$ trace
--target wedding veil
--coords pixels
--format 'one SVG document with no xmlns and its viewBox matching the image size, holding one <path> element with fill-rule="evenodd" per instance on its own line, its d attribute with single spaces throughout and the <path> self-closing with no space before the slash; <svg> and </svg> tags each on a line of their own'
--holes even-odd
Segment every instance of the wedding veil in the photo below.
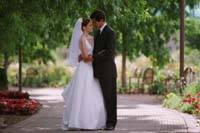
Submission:
<svg viewBox="0 0 200 133">
<path fill-rule="evenodd" d="M 81 27 L 82 23 L 82 18 L 79 18 L 76 22 L 74 28 L 71 39 L 68 51 L 67 60 L 67 64 L 73 67 L 77 66 L 79 62 L 78 61 L 78 57 L 81 53 L 79 46 L 80 40 L 82 33 Z"/>
</svg>

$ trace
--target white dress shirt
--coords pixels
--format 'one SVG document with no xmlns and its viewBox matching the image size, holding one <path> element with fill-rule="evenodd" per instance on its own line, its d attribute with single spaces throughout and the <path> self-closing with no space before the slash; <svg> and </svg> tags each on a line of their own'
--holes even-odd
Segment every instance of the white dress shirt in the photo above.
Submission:
<svg viewBox="0 0 200 133">
<path fill-rule="evenodd" d="M 104 24 L 100 29 L 100 35 L 101 33 L 106 25 L 107 25 L 106 21 Z"/>
</svg>

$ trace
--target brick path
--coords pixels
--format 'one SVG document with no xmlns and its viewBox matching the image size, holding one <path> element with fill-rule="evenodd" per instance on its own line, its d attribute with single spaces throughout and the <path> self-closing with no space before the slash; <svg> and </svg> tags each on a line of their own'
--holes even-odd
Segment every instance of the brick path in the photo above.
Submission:
<svg viewBox="0 0 200 133">
<path fill-rule="evenodd" d="M 172 132 L 187 133 L 195 133 L 200 132 L 200 128 L 196 128 L 196 121 L 193 116 L 186 114 L 181 113 L 174 110 L 163 108 L 156 97 L 157 96 L 141 95 L 118 95 L 118 122 L 117 126 L 115 130 L 109 132 L 118 133 L 166 133 Z M 2 130 L 0 130 L 1 133 L 27 133 L 25 132 L 32 133 L 59 133 L 70 132 L 68 131 L 63 131 L 60 129 L 60 125 L 62 117 L 63 107 L 63 101 L 61 95 L 62 89 L 45 88 L 43 89 L 25 89 L 32 95 L 31 97 L 39 100 L 43 104 L 43 108 L 38 113 L 19 123 Z M 98 131 L 89 131 L 89 133 L 97 132 L 98 133 L 107 132 L 109 131 L 100 130 Z M 69 131 L 74 133 L 79 131 Z M 83 133 L 87 131 L 81 131 Z"/>
</svg>

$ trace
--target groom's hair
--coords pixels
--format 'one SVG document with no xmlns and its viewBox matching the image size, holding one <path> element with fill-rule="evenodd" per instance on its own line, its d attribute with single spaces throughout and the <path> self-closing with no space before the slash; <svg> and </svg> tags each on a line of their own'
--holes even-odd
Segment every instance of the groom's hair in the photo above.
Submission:
<svg viewBox="0 0 200 133">
<path fill-rule="evenodd" d="M 105 19 L 105 12 L 101 10 L 96 10 L 91 14 L 90 18 L 93 19 L 97 20 L 95 21 L 100 21 L 101 20 L 105 21 L 106 17 Z"/>
</svg>

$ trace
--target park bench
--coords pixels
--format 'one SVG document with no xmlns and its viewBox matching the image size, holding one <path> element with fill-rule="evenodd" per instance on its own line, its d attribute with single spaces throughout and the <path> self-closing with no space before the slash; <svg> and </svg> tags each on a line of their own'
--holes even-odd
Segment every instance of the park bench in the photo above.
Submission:
<svg viewBox="0 0 200 133">
<path fill-rule="evenodd" d="M 142 82 L 141 91 L 144 92 L 145 92 L 145 88 L 148 87 L 148 90 L 151 95 L 153 93 L 153 89 L 154 75 L 154 70 L 152 68 L 148 68 L 146 69 L 145 70 L 143 75 Z"/>
<path fill-rule="evenodd" d="M 150 93 L 154 92 L 153 91 L 153 87 L 154 75 L 154 70 L 151 68 L 146 68 L 145 70 L 141 68 L 137 67 L 134 71 L 133 76 L 132 74 L 129 78 L 129 88 L 132 88 L 131 83 L 132 85 L 132 78 L 134 81 L 134 79 L 136 80 L 136 84 L 137 84 L 135 89 L 137 90 L 137 93 L 143 93 L 145 92 L 145 88 L 149 87 L 148 88 Z"/>
<path fill-rule="evenodd" d="M 134 89 L 136 92 L 137 94 L 139 92 L 140 84 L 140 83 L 142 79 L 142 77 L 143 69 L 139 67 L 135 68 L 133 73 L 130 77 L 129 75 L 129 89 Z M 133 82 L 135 84 L 136 85 L 132 86 Z"/>
</svg>

